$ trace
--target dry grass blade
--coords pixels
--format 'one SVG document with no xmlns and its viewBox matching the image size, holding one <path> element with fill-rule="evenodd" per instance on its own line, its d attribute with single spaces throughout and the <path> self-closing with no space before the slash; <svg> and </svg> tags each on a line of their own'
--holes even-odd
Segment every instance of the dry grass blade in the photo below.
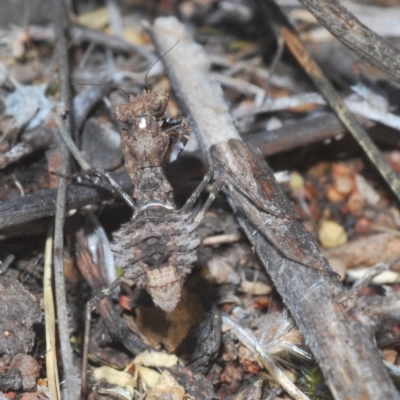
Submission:
<svg viewBox="0 0 400 400">
<path fill-rule="evenodd" d="M 43 281 L 44 293 L 45 322 L 46 332 L 46 366 L 48 383 L 51 399 L 56 400 L 61 399 L 57 363 L 56 340 L 56 333 L 55 310 L 54 299 L 52 287 L 52 259 L 53 237 L 53 230 L 50 226 L 46 241 L 45 252 L 44 275 Z"/>
</svg>

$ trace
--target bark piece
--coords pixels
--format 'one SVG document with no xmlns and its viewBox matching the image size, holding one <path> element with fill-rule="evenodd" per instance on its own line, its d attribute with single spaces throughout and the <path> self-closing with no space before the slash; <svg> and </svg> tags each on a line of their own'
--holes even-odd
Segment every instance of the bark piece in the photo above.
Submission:
<svg viewBox="0 0 400 400">
<path fill-rule="evenodd" d="M 19 353 L 28 353 L 32 348 L 34 342 L 35 334 L 32 328 L 33 325 L 40 322 L 42 318 L 39 303 L 32 294 L 27 291 L 19 281 L 12 277 L 7 275 L 0 275 L 0 354 L 7 354 L 12 357 Z"/>
<path fill-rule="evenodd" d="M 0 391 L 5 392 L 11 390 L 15 391 L 20 389 L 22 387 L 22 383 L 21 372 L 16 368 L 9 368 L 6 372 L 2 373 L 0 373 Z"/>
<path fill-rule="evenodd" d="M 168 371 L 164 371 L 160 377 L 155 387 L 151 389 L 148 393 L 146 397 L 149 400 L 156 400 L 164 398 L 167 398 L 171 400 L 183 400 L 188 397 L 186 397 L 184 388 L 178 384 L 178 383 L 174 378 Z"/>
<path fill-rule="evenodd" d="M 191 396 L 197 400 L 207 400 L 220 399 L 216 394 L 210 381 L 207 380 L 203 375 L 199 374 L 195 374 L 190 370 L 186 368 L 180 367 L 176 367 L 169 370 L 171 374 L 176 380 L 185 390 L 187 394 Z"/>
</svg>

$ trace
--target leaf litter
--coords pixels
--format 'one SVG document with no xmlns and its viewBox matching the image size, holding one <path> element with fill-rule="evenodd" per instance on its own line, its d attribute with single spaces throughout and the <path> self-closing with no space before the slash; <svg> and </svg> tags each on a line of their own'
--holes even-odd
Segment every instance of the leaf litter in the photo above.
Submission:
<svg viewBox="0 0 400 400">
<path fill-rule="evenodd" d="M 158 398 L 162 393 L 171 392 L 179 399 L 189 395 L 189 385 L 183 383 L 182 376 L 188 381 L 193 378 L 191 374 L 200 374 L 209 382 L 215 398 L 237 398 L 259 380 L 264 382 L 264 394 L 274 390 L 273 379 L 291 396 L 320 398 L 316 390 L 310 394 L 307 382 L 314 381 L 316 361 L 312 359 L 287 309 L 270 304 L 273 285 L 243 236 L 236 236 L 235 242 L 200 246 L 196 271 L 188 280 L 188 304 L 173 317 L 161 315 L 144 291 L 127 282 L 111 303 L 130 328 L 146 345 L 160 352 L 146 351 L 135 357 L 116 342 L 98 318 L 95 322 L 94 348 L 108 349 L 109 353 L 128 354 L 133 363 L 127 363 L 124 371 L 115 370 L 112 358 L 93 359 L 93 365 L 104 364 L 93 370 L 94 386 L 99 394 L 111 398 L 137 398 L 147 391 L 147 398 Z M 270 156 L 268 160 L 276 171 L 289 171 L 298 178 L 281 183 L 306 227 L 319 242 L 328 260 L 341 265 L 340 273 L 349 289 L 356 278 L 360 280 L 377 263 L 390 264 L 391 279 L 373 280 L 362 290 L 372 296 L 388 289 L 397 293 L 400 263 L 391 264 L 399 257 L 400 214 L 397 203 L 384 183 L 348 137 L 336 132 L 326 143 L 311 143 L 297 149 Z M 261 49 L 256 40 L 257 20 L 253 21 L 253 34 L 242 37 L 223 24 L 230 20 L 234 27 L 249 21 L 252 10 L 245 5 L 236 14 L 217 2 L 206 2 L 202 5 L 184 1 L 179 6 L 181 12 L 196 24 L 198 39 L 208 49 L 220 76 L 220 80 L 244 138 L 261 132 L 267 136 L 274 136 L 274 130 L 265 129 L 271 114 L 279 123 L 279 127 L 302 124 L 327 111 L 325 104 L 306 82 L 296 79 L 297 72 L 288 60 L 279 60 L 275 71 L 268 71 L 269 61 L 260 57 Z M 0 277 L 1 284 L 17 277 L 26 287 L 9 294 L 15 283 L 6 284 L 4 304 L 29 308 L 28 316 L 21 318 L 25 311 L 16 313 L 25 323 L 24 329 L 1 326 L 2 333 L 15 331 L 29 336 L 18 349 L 18 354 L 30 354 L 35 360 L 39 344 L 44 338 L 34 334 L 31 325 L 42 323 L 36 307 L 42 296 L 41 279 L 46 223 L 11 235 L 5 231 L 0 256 L 3 261 L 12 253 L 16 259 Z M 363 97 L 348 99 L 349 106 L 359 107 L 359 114 L 375 122 L 370 126 L 371 135 L 385 152 L 385 157 L 395 171 L 399 172 L 396 103 L 392 98 L 397 86 L 389 80 L 378 80 L 360 59 L 357 65 L 367 78 L 367 87 L 362 81 L 361 74 L 350 68 L 344 72 L 342 66 L 329 63 L 330 73 L 341 80 L 344 97 L 350 89 Z M 58 81 L 54 76 L 47 76 L 44 83 L 33 82 L 29 85 L 13 85 L 5 73 L 0 95 L 4 106 L 1 123 L 1 158 L 26 138 L 25 134 L 39 128 L 53 130 Z M 51 188 L 50 180 L 42 169 L 51 169 L 42 149 L 58 146 L 50 132 L 45 134 L 47 145 L 31 146 L 19 159 L 1 166 L 0 181 L 3 202 L 19 199 L 19 192 L 13 189 L 19 180 L 28 195 Z M 118 51 L 109 44 L 106 51 L 88 47 L 81 43 L 74 44 L 72 53 L 76 59 L 87 58 L 83 68 L 91 69 L 85 80 L 96 81 L 96 71 L 112 57 L 111 81 L 126 71 L 123 89 L 138 93 L 145 83 L 138 79 L 148 65 L 136 54 Z M 128 218 L 126 208 L 116 199 L 102 203 L 91 201 L 90 211 L 80 210 L 70 217 L 67 253 L 63 256 L 71 260 L 68 268 L 76 270 L 78 255 L 75 234 L 93 211 L 107 236 Z M 3 64 L 29 62 L 33 51 L 42 63 L 46 64 L 54 44 L 48 35 L 27 40 L 17 58 L 7 46 L 1 45 L 0 60 Z M 82 305 L 89 297 L 87 285 L 77 271 L 77 282 L 68 281 L 72 326 L 77 345 L 75 358 L 80 359 Z M 226 221 L 227 206 L 222 197 L 211 210 L 200 228 L 200 238 L 234 234 L 240 228 L 234 223 L 213 222 L 211 218 Z M 109 98 L 100 98 L 93 102 L 83 96 L 91 117 L 98 124 L 106 122 L 118 136 L 119 125 L 110 117 Z M 201 173 L 193 168 L 188 167 L 192 180 L 171 177 L 174 186 L 178 186 L 177 197 L 187 198 Z M 211 332 L 221 328 L 209 321 L 192 337 L 207 314 L 212 320 L 216 307 L 222 314 L 221 345 Z M 89 244 L 81 252 L 101 266 L 104 261 L 98 245 Z M 127 37 L 146 52 L 153 52 L 141 29 Z M 0 384 L 4 372 L 12 369 L 9 358 L 14 345 L 8 343 L 2 353 Z M 80 125 L 75 130 L 95 149 L 97 139 L 87 125 Z M 398 348 L 396 344 L 384 349 L 383 357 L 395 368 L 398 363 Z M 382 325 L 378 335 L 398 339 L 398 321 L 393 325 Z M 105 9 L 99 14 L 88 14 L 87 25 L 95 18 L 99 25 L 87 29 L 105 29 Z M 211 352 L 199 365 L 186 348 L 200 346 L 203 353 Z M 172 13 L 169 3 L 156 6 L 156 13 Z M 137 18 L 142 11 L 132 9 L 126 15 L 127 21 Z M 108 165 L 121 165 L 121 156 L 116 151 Z M 173 99 L 170 113 L 182 115 L 178 103 Z M 13 392 L 28 390 L 22 386 L 4 390 L 9 399 Z M 270 90 L 265 94 L 265 72 L 271 77 Z M 108 154 L 106 145 L 95 157 L 100 160 Z M 92 244 L 87 223 L 82 235 Z M 29 306 L 32 295 L 24 294 L 27 288 L 38 299 Z M 74 79 L 78 82 L 84 71 L 76 70 Z M 190 396 L 202 399 L 200 388 Z M 41 367 L 40 376 L 46 379 L 46 367 Z M 102 387 L 105 381 L 117 388 Z M 207 339 L 215 344 L 207 349 Z M 36 132 L 30 140 L 39 141 Z M 294 386 L 289 377 L 294 379 L 300 390 Z M 19 300 L 22 295 L 28 296 L 29 300 Z M 129 73 L 139 73 L 130 80 Z M 311 102 L 319 107 L 305 107 Z M 286 96 L 278 94 L 284 88 Z M 172 366 L 179 359 L 180 366 Z"/>
</svg>

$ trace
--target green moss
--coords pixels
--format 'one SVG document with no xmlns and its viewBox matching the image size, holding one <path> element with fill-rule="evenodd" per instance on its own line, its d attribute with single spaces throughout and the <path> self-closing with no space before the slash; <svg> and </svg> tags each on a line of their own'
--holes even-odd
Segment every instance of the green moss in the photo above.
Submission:
<svg viewBox="0 0 400 400">
<path fill-rule="evenodd" d="M 326 386 L 324 378 L 318 367 L 314 367 L 302 369 L 302 375 L 298 381 L 299 388 L 308 396 L 313 400 L 329 400 L 333 399 L 327 386 Z"/>
</svg>

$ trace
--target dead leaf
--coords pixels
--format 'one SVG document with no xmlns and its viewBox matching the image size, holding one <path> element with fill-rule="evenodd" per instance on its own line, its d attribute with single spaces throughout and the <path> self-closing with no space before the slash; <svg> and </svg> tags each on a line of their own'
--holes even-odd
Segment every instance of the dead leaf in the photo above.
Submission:
<svg viewBox="0 0 400 400">
<path fill-rule="evenodd" d="M 150 368 L 144 367 L 142 366 L 138 368 L 138 376 L 140 377 L 144 390 L 147 390 L 152 388 L 155 387 L 161 375 L 160 373 Z"/>
<path fill-rule="evenodd" d="M 83 25 L 91 29 L 103 30 L 107 27 L 109 23 L 109 19 L 107 9 L 104 7 L 97 9 L 94 11 L 78 15 L 78 22 Z"/>
<path fill-rule="evenodd" d="M 168 400 L 182 400 L 186 399 L 185 391 L 183 387 L 178 384 L 178 383 L 168 371 L 164 371 L 158 380 L 156 386 L 151 390 L 149 392 L 146 397 L 146 400 L 157 400 L 164 399 L 168 398 Z"/>
<path fill-rule="evenodd" d="M 230 265 L 220 257 L 213 257 L 207 264 L 209 270 L 212 277 L 217 284 L 225 284 L 227 283 L 236 284 L 236 285 L 240 283 L 240 278 L 239 274 L 235 271 L 231 265 Z"/>
<path fill-rule="evenodd" d="M 143 365 L 147 367 L 154 367 L 159 368 L 163 367 L 168 368 L 176 365 L 178 361 L 177 356 L 173 354 L 171 355 L 162 352 L 152 351 L 146 350 L 135 358 L 133 362 L 136 365 Z"/>
<path fill-rule="evenodd" d="M 158 308 L 140 306 L 135 309 L 136 318 L 126 318 L 127 323 L 135 333 L 141 337 L 145 342 L 154 348 L 156 348 L 161 344 L 166 348 L 168 352 L 174 352 L 186 337 L 190 329 L 200 323 L 205 317 L 205 311 L 197 294 L 183 289 L 181 299 L 174 311 L 167 313 Z"/>
</svg>

